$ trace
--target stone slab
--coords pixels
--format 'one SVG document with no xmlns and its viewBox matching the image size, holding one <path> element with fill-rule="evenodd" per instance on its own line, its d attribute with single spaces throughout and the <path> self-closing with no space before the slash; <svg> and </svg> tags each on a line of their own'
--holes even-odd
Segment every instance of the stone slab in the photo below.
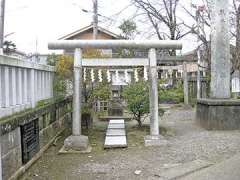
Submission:
<svg viewBox="0 0 240 180">
<path fill-rule="evenodd" d="M 185 176 L 190 174 L 191 173 L 195 172 L 204 168 L 206 168 L 212 165 L 212 163 L 202 160 L 195 160 L 172 168 L 168 169 L 165 171 L 159 174 L 159 177 L 169 180 L 174 180 Z"/>
<path fill-rule="evenodd" d="M 72 135 L 65 139 L 64 144 L 64 150 L 67 151 L 86 151 L 88 149 L 89 145 L 89 141 L 87 136 L 82 136 L 84 135 L 78 136 L 74 136 Z"/>
<path fill-rule="evenodd" d="M 91 153 L 92 149 L 92 147 L 90 146 L 87 147 L 87 149 L 79 151 L 73 150 L 66 150 L 64 146 L 59 150 L 58 154 L 86 154 Z"/>
<path fill-rule="evenodd" d="M 130 121 L 132 117 L 128 116 L 101 116 L 100 115 L 99 120 L 103 121 L 107 121 L 117 119 L 115 120 L 120 119 L 124 119 L 126 121 Z"/>
<path fill-rule="evenodd" d="M 149 135 L 144 137 L 145 146 L 160 146 L 167 145 L 168 143 L 166 139 L 162 136 L 161 135 L 157 136 L 153 136 Z"/>
<path fill-rule="evenodd" d="M 125 129 L 125 124 L 121 124 L 119 123 L 117 124 L 110 124 L 108 125 L 108 129 Z"/>
<path fill-rule="evenodd" d="M 161 135 L 157 136 L 153 136 L 149 135 L 150 136 L 145 136 L 144 138 L 144 142 L 146 147 L 149 146 L 163 146 L 168 144 L 167 140 L 162 136 Z"/>
<path fill-rule="evenodd" d="M 124 120 L 122 119 L 117 119 L 115 120 L 111 120 L 110 119 L 109 124 L 124 124 Z"/>
<path fill-rule="evenodd" d="M 126 136 L 106 136 L 105 141 L 104 148 L 108 148 L 121 147 L 127 147 L 127 143 Z"/>
<path fill-rule="evenodd" d="M 107 136 L 126 136 L 126 133 L 124 129 L 108 129 L 106 135 Z"/>
<path fill-rule="evenodd" d="M 184 178 L 180 178 L 180 180 L 239 180 L 240 174 L 239 168 L 240 166 L 240 155 L 239 153 L 234 156 L 221 162 L 211 166 L 195 172 L 183 177 Z"/>
</svg>

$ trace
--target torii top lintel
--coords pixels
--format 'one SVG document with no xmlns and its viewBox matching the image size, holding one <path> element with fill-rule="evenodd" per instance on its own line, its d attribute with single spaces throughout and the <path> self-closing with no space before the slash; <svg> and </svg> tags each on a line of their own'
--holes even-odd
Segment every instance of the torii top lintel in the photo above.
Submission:
<svg viewBox="0 0 240 180">
<path fill-rule="evenodd" d="M 171 40 L 60 40 L 58 41 L 51 42 L 47 45 L 49 49 L 71 49 L 84 48 L 82 49 L 89 48 L 104 48 L 108 49 L 117 48 L 128 48 L 149 49 L 153 48 L 160 49 L 182 49 L 182 45 L 181 41 Z"/>
</svg>

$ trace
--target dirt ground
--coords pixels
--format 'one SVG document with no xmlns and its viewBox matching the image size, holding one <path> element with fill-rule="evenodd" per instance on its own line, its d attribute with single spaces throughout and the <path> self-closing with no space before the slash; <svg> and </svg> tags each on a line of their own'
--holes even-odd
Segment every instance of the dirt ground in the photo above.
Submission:
<svg viewBox="0 0 240 180">
<path fill-rule="evenodd" d="M 149 127 L 145 126 L 139 130 L 134 122 L 127 122 L 127 132 L 128 148 L 120 149 L 104 150 L 103 147 L 105 130 L 107 126 L 107 122 L 95 122 L 93 129 L 88 132 L 93 151 L 89 154 L 58 154 L 59 149 L 62 147 L 64 139 L 70 132 L 66 132 L 58 141 L 56 146 L 51 146 L 44 154 L 20 179 L 23 180 L 95 180 L 136 180 L 134 179 L 150 180 L 159 179 L 159 173 L 167 169 L 178 165 L 184 163 L 198 159 L 206 160 L 215 163 L 232 156 L 240 151 L 240 131 L 207 131 L 196 125 L 194 120 L 195 114 L 195 109 L 185 109 L 179 106 L 168 109 L 160 121 L 162 133 L 168 141 L 168 145 L 160 147 L 144 147 L 143 137 L 149 133 Z M 139 169 L 141 172 L 138 176 L 134 172 Z M 148 121 L 144 123 L 149 124 Z"/>
</svg>

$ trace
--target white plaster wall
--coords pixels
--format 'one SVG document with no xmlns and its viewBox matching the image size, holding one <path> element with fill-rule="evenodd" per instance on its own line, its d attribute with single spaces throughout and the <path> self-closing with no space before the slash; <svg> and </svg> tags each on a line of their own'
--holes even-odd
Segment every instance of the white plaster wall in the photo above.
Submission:
<svg viewBox="0 0 240 180">
<path fill-rule="evenodd" d="M 0 56 L 0 118 L 31 107 L 35 107 L 37 101 L 47 99 L 53 97 L 53 78 L 55 70 L 54 67 L 45 65 L 38 64 L 31 62 L 18 59 L 6 56 Z"/>
</svg>

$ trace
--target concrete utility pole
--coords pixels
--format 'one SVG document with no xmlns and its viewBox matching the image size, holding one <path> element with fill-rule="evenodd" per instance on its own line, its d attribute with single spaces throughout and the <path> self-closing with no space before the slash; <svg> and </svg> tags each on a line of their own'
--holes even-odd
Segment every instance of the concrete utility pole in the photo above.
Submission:
<svg viewBox="0 0 240 180">
<path fill-rule="evenodd" d="M 198 8 L 196 12 L 197 23 L 197 27 L 198 35 L 197 42 L 198 46 L 197 53 L 197 60 L 198 58 L 197 65 L 198 65 L 197 70 L 197 99 L 200 99 L 201 97 L 201 80 L 200 65 L 201 58 L 200 55 L 200 37 L 199 39 L 200 31 L 200 11 Z"/>
<path fill-rule="evenodd" d="M 230 87 L 230 72 L 231 68 L 230 57 L 230 49 L 229 26 L 229 11 L 227 7 L 229 7 L 229 0 L 215 0 L 211 14 L 212 19 L 211 26 L 211 82 L 211 98 L 220 99 L 224 99 L 231 98 Z"/>
<path fill-rule="evenodd" d="M 97 39 L 98 31 L 98 0 L 93 0 L 93 39 Z"/>
<path fill-rule="evenodd" d="M 4 36 L 4 24 L 5 8 L 5 0 L 1 0 L 0 5 L 0 54 L 3 54 L 3 50 Z"/>
</svg>

